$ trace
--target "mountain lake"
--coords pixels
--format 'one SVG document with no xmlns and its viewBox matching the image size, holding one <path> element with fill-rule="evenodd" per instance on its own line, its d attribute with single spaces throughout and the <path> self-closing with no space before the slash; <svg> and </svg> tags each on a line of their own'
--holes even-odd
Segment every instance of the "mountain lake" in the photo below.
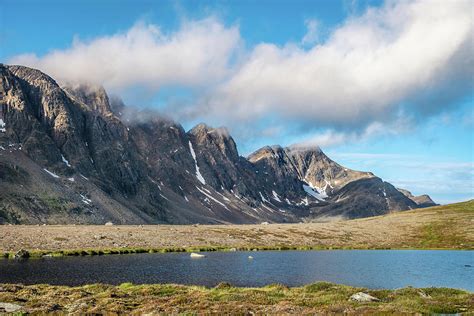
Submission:
<svg viewBox="0 0 474 316">
<path fill-rule="evenodd" d="M 392 289 L 409 286 L 418 287 L 447 287 L 474 291 L 474 251 L 430 250 L 322 250 L 320 251 L 269 251 L 203 252 L 204 258 L 192 258 L 189 253 L 163 253 L 47 258 L 20 260 L 0 259 L 0 283 L 9 283 L 67 285 L 71 286 L 95 283 L 117 284 L 128 282 L 138 284 L 169 283 L 214 286 L 221 282 L 227 282 L 235 286 L 254 287 L 277 283 L 292 286 L 299 286 L 319 281 L 326 281 L 343 284 L 377 289 L 381 288 Z"/>
</svg>

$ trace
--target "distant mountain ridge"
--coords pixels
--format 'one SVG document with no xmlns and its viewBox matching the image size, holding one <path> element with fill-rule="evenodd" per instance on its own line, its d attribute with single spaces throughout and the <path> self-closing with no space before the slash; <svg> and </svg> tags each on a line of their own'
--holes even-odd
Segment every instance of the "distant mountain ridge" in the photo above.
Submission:
<svg viewBox="0 0 474 316">
<path fill-rule="evenodd" d="M 177 123 L 154 115 L 145 120 L 126 121 L 122 117 L 123 105 L 120 101 L 112 103 L 103 88 L 85 84 L 59 86 L 52 78 L 37 70 L 21 66 L 0 65 L 0 117 L 2 124 L 0 131 L 0 223 L 120 223 L 230 223 L 291 222 L 363 217 L 433 205 L 433 201 L 428 197 L 414 197 L 403 190 L 398 190 L 371 173 L 351 170 L 334 162 L 318 148 L 267 146 L 256 151 L 246 158 L 239 155 L 235 142 L 225 128 L 213 128 L 201 123 L 187 132 Z"/>
</svg>

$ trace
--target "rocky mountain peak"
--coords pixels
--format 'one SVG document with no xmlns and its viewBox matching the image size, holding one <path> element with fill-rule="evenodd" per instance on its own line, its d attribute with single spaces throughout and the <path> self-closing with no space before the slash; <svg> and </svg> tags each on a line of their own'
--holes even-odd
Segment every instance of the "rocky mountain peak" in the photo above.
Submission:
<svg viewBox="0 0 474 316">
<path fill-rule="evenodd" d="M 188 133 L 196 144 L 196 145 L 205 147 L 208 149 L 215 147 L 224 155 L 234 160 L 238 158 L 238 154 L 237 147 L 235 142 L 228 132 L 227 128 L 223 127 L 214 128 L 207 125 L 202 122 L 191 129 Z"/>
<path fill-rule="evenodd" d="M 56 81 L 52 78 L 39 70 L 19 65 L 10 65 L 5 67 L 12 72 L 16 76 L 26 81 L 32 85 L 46 89 L 46 88 L 51 89 L 60 89 L 60 88 Z"/>
<path fill-rule="evenodd" d="M 303 180 L 313 187 L 320 188 L 327 192 L 332 192 L 343 187 L 350 182 L 364 178 L 369 178 L 373 177 L 373 174 L 369 172 L 356 171 L 342 166 L 332 160 L 318 147 L 311 148 L 291 147 L 287 151 L 288 156 L 289 156 L 301 175 Z"/>
<path fill-rule="evenodd" d="M 202 137 L 206 135 L 211 135 L 222 138 L 231 138 L 230 134 L 227 128 L 225 127 L 219 127 L 215 128 L 208 125 L 204 123 L 199 123 L 189 131 L 189 133 L 197 137 L 197 136 Z"/>
<path fill-rule="evenodd" d="M 207 132 L 207 131 L 212 129 L 212 127 L 211 127 L 205 123 L 201 122 L 192 128 L 189 132 L 193 134 L 204 133 L 202 132 Z"/>
<path fill-rule="evenodd" d="M 93 111 L 99 113 L 103 115 L 111 115 L 112 113 L 108 95 L 103 87 L 86 83 L 79 84 L 67 84 L 62 87 L 69 94 L 76 100 L 83 103 Z"/>
<path fill-rule="evenodd" d="M 316 145 L 312 146 L 292 145 L 291 145 L 286 148 L 286 149 L 288 152 L 304 154 L 317 154 L 322 153 L 322 149 L 318 146 Z"/>
<path fill-rule="evenodd" d="M 256 163 L 261 160 L 275 160 L 282 159 L 285 153 L 284 148 L 279 145 L 273 145 L 271 146 L 265 146 L 261 148 L 250 154 L 247 158 L 251 163 Z"/>
<path fill-rule="evenodd" d="M 82 135 L 78 133 L 84 125 L 84 116 L 80 115 L 77 105 L 67 95 L 52 78 L 38 70 L 22 66 L 7 66 L 2 68 L 2 94 L 6 96 L 3 100 L 2 111 L 5 119 L 11 128 L 9 132 L 12 140 L 22 143 L 24 151 L 28 153 L 36 160 L 48 165 L 56 164 L 62 160 L 61 155 L 73 159 L 77 158 L 77 164 L 88 165 L 88 159 L 80 158 L 87 155 L 87 149 Z"/>
<path fill-rule="evenodd" d="M 360 179 L 373 177 L 373 174 L 369 172 L 363 172 L 351 170 L 338 164 L 325 155 L 321 149 L 317 146 L 310 147 L 292 146 L 284 148 L 278 145 L 273 146 L 266 146 L 249 155 L 248 159 L 251 163 L 269 168 L 276 174 L 284 167 L 286 171 L 281 175 L 286 177 L 290 174 L 294 174 L 300 181 L 307 183 L 311 187 L 325 194 L 331 193 L 352 181 Z"/>
<path fill-rule="evenodd" d="M 414 202 L 420 207 L 426 207 L 438 205 L 427 195 L 425 194 L 423 195 L 415 196 L 409 191 L 404 189 L 398 188 L 397 189 L 398 191 Z"/>
</svg>

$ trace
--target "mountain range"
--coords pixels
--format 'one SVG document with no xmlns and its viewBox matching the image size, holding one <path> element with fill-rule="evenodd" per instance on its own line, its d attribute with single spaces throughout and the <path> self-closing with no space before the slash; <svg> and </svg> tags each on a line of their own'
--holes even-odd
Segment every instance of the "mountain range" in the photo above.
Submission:
<svg viewBox="0 0 474 316">
<path fill-rule="evenodd" d="M 0 64 L 0 223 L 49 224 L 71 223 L 82 224 L 102 224 L 108 222 L 119 224 L 163 223 L 185 224 L 194 223 L 243 223 L 325 221 L 365 217 L 435 205 L 429 196 L 413 196 L 408 190 L 398 189 L 371 173 L 348 169 L 333 161 L 318 147 L 289 146 L 266 146 L 245 157 L 240 156 L 235 142 L 227 130 L 200 124 L 188 131 L 172 120 L 155 115 L 145 115 L 146 119 L 129 119 L 131 114 L 123 115 L 128 108 L 118 99 L 110 99 L 103 88 L 88 84 L 60 84 L 41 71 L 25 67 Z"/>
</svg>

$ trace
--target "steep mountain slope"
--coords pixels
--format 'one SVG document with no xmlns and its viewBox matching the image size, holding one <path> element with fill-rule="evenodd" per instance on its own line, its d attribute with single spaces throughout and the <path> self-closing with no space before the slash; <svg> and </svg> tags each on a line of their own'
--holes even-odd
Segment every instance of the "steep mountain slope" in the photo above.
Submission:
<svg viewBox="0 0 474 316">
<path fill-rule="evenodd" d="M 282 196 L 290 203 L 295 200 L 295 192 L 300 197 L 303 190 L 310 198 L 306 197 L 296 205 L 304 204 L 309 207 L 310 218 L 317 219 L 352 218 L 380 215 L 392 211 L 403 210 L 417 208 L 417 204 L 408 198 L 388 183 L 383 181 L 369 172 L 354 171 L 339 165 L 327 157 L 320 148 L 305 148 L 295 147 L 283 148 L 279 146 L 261 148 L 249 156 L 249 160 L 267 175 L 271 182 L 276 183 L 278 188 L 284 188 Z"/>
<path fill-rule="evenodd" d="M 399 191 L 418 205 L 418 207 L 429 207 L 438 205 L 427 195 L 426 194 L 418 196 L 414 196 L 410 191 L 403 189 L 397 188 L 398 192 Z"/>
<path fill-rule="evenodd" d="M 37 70 L 19 66 L 0 65 L 0 168 L 0 222 L 25 223 L 103 223 L 107 221 L 119 223 L 252 223 L 264 221 L 287 222 L 335 217 L 349 218 L 367 216 L 423 206 L 370 173 L 350 170 L 339 165 L 330 159 L 318 148 L 283 148 L 279 146 L 265 147 L 246 158 L 240 156 L 234 141 L 225 128 L 212 128 L 201 123 L 187 132 L 176 122 L 154 115 L 145 115 L 147 119 L 133 119 L 133 111 L 125 118 L 121 113 L 126 109 L 119 99 L 112 103 L 103 88 L 82 84 L 59 86 L 52 78 Z"/>
</svg>

